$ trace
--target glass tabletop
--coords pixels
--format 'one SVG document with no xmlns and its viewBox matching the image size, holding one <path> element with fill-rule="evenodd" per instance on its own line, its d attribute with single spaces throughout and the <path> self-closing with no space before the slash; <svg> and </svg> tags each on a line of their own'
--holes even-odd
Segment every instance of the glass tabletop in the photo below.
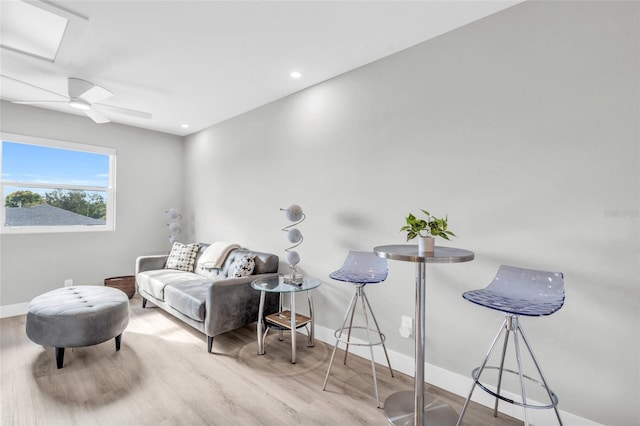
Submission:
<svg viewBox="0 0 640 426">
<path fill-rule="evenodd" d="M 314 277 L 308 276 L 304 276 L 302 284 L 288 284 L 284 282 L 284 276 L 273 276 L 266 278 L 260 278 L 252 281 L 251 285 L 254 289 L 267 292 L 290 293 L 312 290 L 320 286 L 324 282 Z"/>
</svg>

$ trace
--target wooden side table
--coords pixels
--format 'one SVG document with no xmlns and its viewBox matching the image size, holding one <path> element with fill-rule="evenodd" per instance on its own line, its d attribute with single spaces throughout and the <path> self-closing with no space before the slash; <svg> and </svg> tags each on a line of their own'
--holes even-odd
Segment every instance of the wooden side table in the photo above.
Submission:
<svg viewBox="0 0 640 426">
<path fill-rule="evenodd" d="M 135 292 L 135 276 L 131 275 L 129 276 L 121 276 L 117 277 L 105 278 L 104 285 L 110 287 L 118 289 L 124 292 L 130 300 L 134 296 Z"/>
</svg>

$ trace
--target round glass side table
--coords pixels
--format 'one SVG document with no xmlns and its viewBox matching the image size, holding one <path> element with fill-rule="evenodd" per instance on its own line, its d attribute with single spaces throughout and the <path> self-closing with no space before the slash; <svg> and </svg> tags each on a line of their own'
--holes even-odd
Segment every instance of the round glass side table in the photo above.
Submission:
<svg viewBox="0 0 640 426">
<path fill-rule="evenodd" d="M 280 335 L 280 340 L 284 339 L 282 334 L 285 329 L 291 331 L 291 363 L 296 363 L 296 329 L 303 327 L 307 327 L 308 333 L 308 341 L 307 346 L 311 347 L 314 346 L 314 330 L 313 303 L 309 290 L 313 290 L 323 284 L 321 280 L 308 276 L 304 276 L 302 284 L 292 284 L 284 283 L 284 276 L 272 276 L 272 277 L 256 279 L 250 284 L 253 288 L 261 292 L 257 326 L 258 354 L 262 356 L 265 352 L 264 346 L 264 341 L 271 327 L 278 328 Z M 266 292 L 280 293 L 279 312 L 270 315 L 266 317 L 263 317 L 265 296 Z M 302 315 L 296 312 L 295 299 L 295 293 L 306 292 L 309 306 L 309 316 Z M 289 294 L 290 298 L 290 310 L 283 310 L 283 294 Z"/>
</svg>

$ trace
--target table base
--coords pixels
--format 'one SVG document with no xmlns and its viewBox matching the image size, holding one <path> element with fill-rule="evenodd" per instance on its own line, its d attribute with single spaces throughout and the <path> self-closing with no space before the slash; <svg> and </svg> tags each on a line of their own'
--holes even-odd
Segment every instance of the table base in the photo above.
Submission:
<svg viewBox="0 0 640 426">
<path fill-rule="evenodd" d="M 414 426 L 414 412 L 415 400 L 414 391 L 401 391 L 392 394 L 384 401 L 384 411 L 386 416 L 390 423 L 396 426 Z M 429 395 L 425 395 L 424 422 L 426 426 L 455 426 L 458 419 L 458 415 L 453 408 Z"/>
</svg>

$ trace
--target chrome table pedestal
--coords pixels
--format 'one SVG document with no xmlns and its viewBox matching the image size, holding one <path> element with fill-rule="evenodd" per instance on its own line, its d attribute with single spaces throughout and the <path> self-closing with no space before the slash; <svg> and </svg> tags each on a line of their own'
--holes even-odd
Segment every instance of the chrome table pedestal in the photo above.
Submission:
<svg viewBox="0 0 640 426">
<path fill-rule="evenodd" d="M 424 411 L 422 420 L 417 420 L 414 411 L 415 400 L 414 395 L 414 391 L 401 391 L 390 395 L 384 402 L 384 411 L 390 423 L 397 426 L 408 426 L 424 424 L 425 425 L 455 425 L 459 415 L 447 404 L 438 400 L 431 396 L 427 395 L 423 395 Z"/>
<path fill-rule="evenodd" d="M 416 263 L 416 307 L 415 320 L 416 326 L 414 391 L 402 391 L 390 395 L 384 403 L 384 410 L 388 420 L 394 425 L 435 426 L 456 425 L 458 415 L 448 404 L 427 398 L 425 401 L 424 388 L 425 338 L 426 296 L 426 263 L 459 263 L 474 260 L 474 253 L 468 250 L 446 247 L 436 247 L 433 253 L 418 252 L 418 245 L 387 245 L 375 247 L 374 252 L 379 256 L 387 259 L 411 262 Z"/>
</svg>

